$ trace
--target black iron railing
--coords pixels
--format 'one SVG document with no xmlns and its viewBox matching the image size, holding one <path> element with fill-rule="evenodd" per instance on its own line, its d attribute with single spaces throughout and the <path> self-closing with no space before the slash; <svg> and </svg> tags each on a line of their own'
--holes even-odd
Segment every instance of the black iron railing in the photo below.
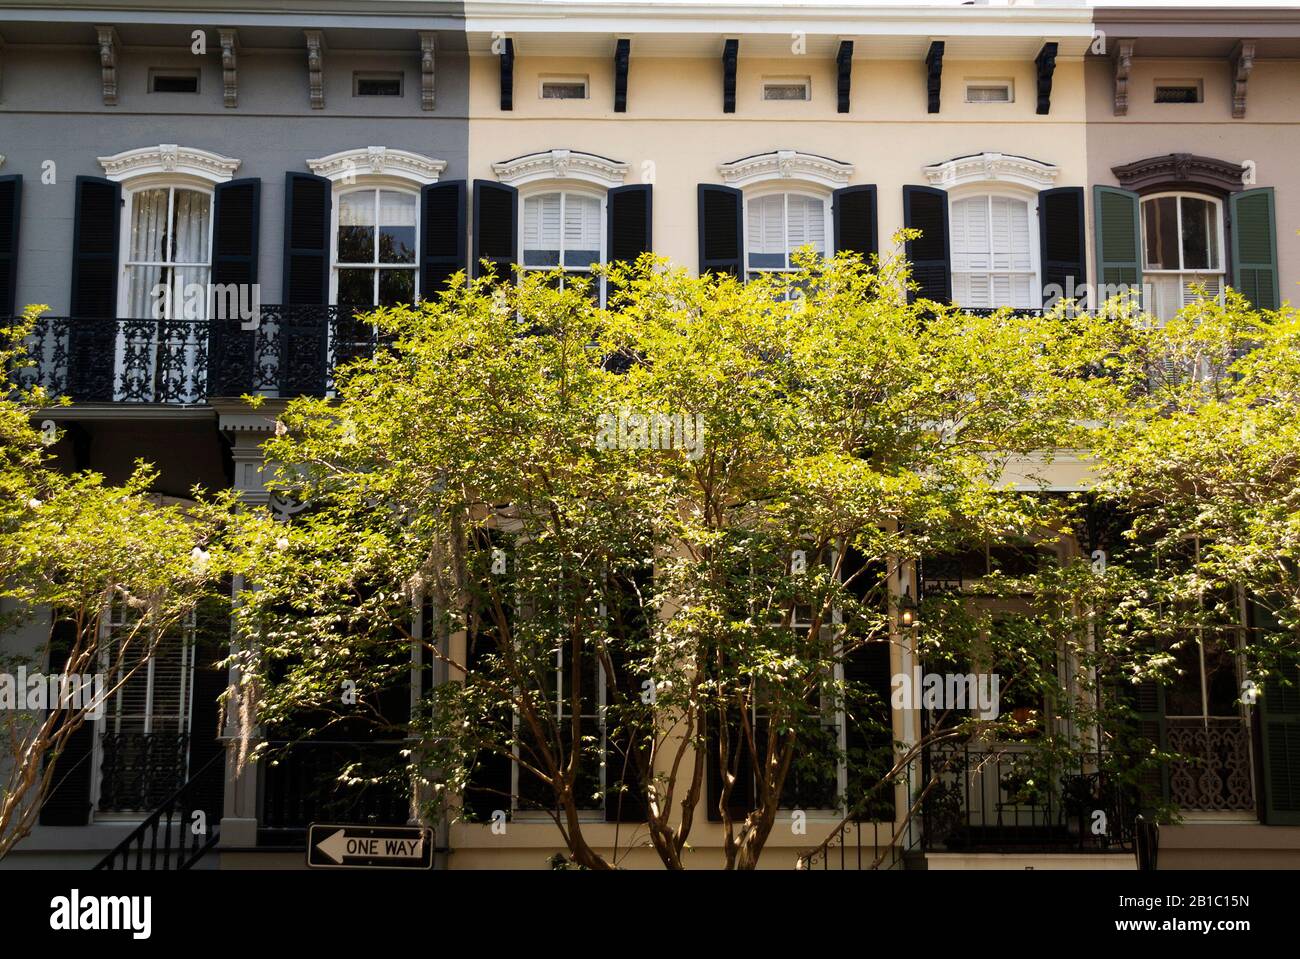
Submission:
<svg viewBox="0 0 1300 959">
<path fill-rule="evenodd" d="M 982 745 L 965 742 L 933 745 L 920 759 L 920 775 L 911 783 L 920 801 L 923 848 L 928 851 L 1049 852 L 1114 852 L 1131 850 L 1138 799 L 1099 766 L 1096 755 L 1077 755 L 1068 760 L 1056 759 L 1032 748 L 1013 745 Z"/>
<path fill-rule="evenodd" d="M 272 743 L 271 753 L 261 766 L 262 804 L 260 843 L 264 845 L 283 845 L 299 843 L 299 834 L 312 822 L 403 824 L 410 819 L 409 790 L 404 787 L 407 758 L 401 754 L 408 744 L 401 742 L 343 742 L 311 741 L 292 743 Z"/>
<path fill-rule="evenodd" d="M 46 315 L 38 318 L 26 344 L 30 364 L 16 374 L 21 385 L 43 387 L 52 394 L 81 402 L 187 406 L 207 404 L 209 397 L 327 395 L 333 388 L 335 367 L 372 354 L 378 339 L 373 325 L 362 318 L 360 308 L 332 306 L 264 305 L 248 320 L 192 320 L 108 319 Z"/>
<path fill-rule="evenodd" d="M 215 754 L 177 790 L 161 802 L 155 810 L 101 861 L 93 868 L 109 870 L 182 870 L 191 868 L 219 839 L 221 814 L 219 792 L 215 796 L 209 781 L 223 769 L 225 754 L 223 750 Z"/>
<path fill-rule="evenodd" d="M 153 810 L 186 782 L 190 740 L 183 734 L 151 734 L 131 732 L 104 735 L 102 741 L 101 784 L 98 808 L 105 812 L 139 812 Z"/>
</svg>

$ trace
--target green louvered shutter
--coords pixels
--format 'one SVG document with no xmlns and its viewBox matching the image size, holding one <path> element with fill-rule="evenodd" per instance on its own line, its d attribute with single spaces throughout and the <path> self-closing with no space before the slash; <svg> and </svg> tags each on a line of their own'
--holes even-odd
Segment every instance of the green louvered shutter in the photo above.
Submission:
<svg viewBox="0 0 1300 959">
<path fill-rule="evenodd" d="M 1247 297 L 1257 309 L 1277 309 L 1280 304 L 1275 226 L 1275 210 L 1273 188 L 1260 188 L 1245 191 L 1232 196 L 1230 200 L 1230 213 L 1233 230 L 1233 286 Z"/>
<path fill-rule="evenodd" d="M 1265 801 L 1265 822 L 1272 825 L 1300 825 L 1300 670 L 1292 666 L 1288 672 L 1289 686 L 1276 681 L 1265 683 L 1260 703 Z"/>
<path fill-rule="evenodd" d="M 1111 187 L 1095 186 L 1094 191 L 1098 283 L 1107 288 L 1125 284 L 1139 289 L 1141 282 L 1141 233 L 1139 199 L 1136 193 Z M 1098 301 L 1104 299 L 1099 292 Z"/>
</svg>

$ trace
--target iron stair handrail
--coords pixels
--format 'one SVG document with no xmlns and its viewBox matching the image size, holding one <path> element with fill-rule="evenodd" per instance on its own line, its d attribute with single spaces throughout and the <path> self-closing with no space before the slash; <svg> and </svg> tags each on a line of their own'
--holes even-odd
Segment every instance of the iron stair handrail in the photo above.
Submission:
<svg viewBox="0 0 1300 959">
<path fill-rule="evenodd" d="M 200 804 L 188 802 L 200 787 L 205 774 L 219 761 L 224 762 L 226 753 L 219 751 L 205 763 L 174 793 L 163 802 L 95 866 L 93 870 L 114 870 L 120 856 L 122 869 L 131 869 L 131 858 L 134 851 L 135 870 L 155 870 L 159 868 L 159 829 L 165 816 L 167 821 L 163 827 L 162 870 L 168 871 L 173 868 L 183 870 L 191 868 L 219 840 L 219 822 L 209 822 L 205 840 L 200 843 L 198 835 L 189 844 L 183 840 L 188 833 L 190 813 L 201 810 Z M 149 849 L 148 867 L 143 864 L 146 844 Z M 172 849 L 173 831 L 177 832 L 178 845 Z M 175 817 L 178 807 L 181 815 Z"/>
</svg>

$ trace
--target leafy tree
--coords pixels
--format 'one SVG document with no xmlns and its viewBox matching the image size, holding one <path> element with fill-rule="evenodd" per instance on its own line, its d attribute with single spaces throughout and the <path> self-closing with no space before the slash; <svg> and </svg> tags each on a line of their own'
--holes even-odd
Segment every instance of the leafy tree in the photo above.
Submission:
<svg viewBox="0 0 1300 959">
<path fill-rule="evenodd" d="M 463 280 L 419 307 L 377 310 L 382 350 L 338 372 L 336 397 L 292 401 L 265 452 L 278 467 L 274 489 L 311 505 L 287 526 L 251 514 L 240 519 L 249 637 L 240 664 L 258 682 L 259 720 L 273 730 L 311 716 L 311 735 L 365 722 L 383 735 L 410 735 L 411 768 L 430 815 L 470 816 L 512 809 L 506 778 L 487 790 L 485 771 L 518 767 L 518 803 L 550 812 L 577 867 L 610 868 L 633 846 L 648 844 L 668 869 L 688 866 L 691 832 L 709 812 L 721 819 L 724 867 L 754 868 L 784 808 L 823 796 L 852 815 L 874 815 L 924 747 L 973 735 L 1025 739 L 1045 718 L 1031 707 L 997 717 L 939 716 L 924 740 L 894 749 L 879 685 L 862 679 L 861 658 L 900 641 L 900 573 L 922 555 L 1059 540 L 1071 521 L 1068 501 L 1005 483 L 1009 462 L 1049 463 L 1055 450 L 1087 448 L 1125 396 L 1115 317 L 982 315 L 906 299 L 907 269 L 897 258 L 867 265 L 848 256 L 803 262 L 797 273 L 742 283 L 728 277 L 694 278 L 649 259 L 608 272 L 609 309 L 596 305 L 593 281 L 526 272 L 516 284 Z M 1004 629 L 935 600 L 923 611 L 925 656 L 1004 670 L 1026 698 L 1095 718 L 1100 712 L 1060 687 L 1061 610 Z M 436 684 L 412 718 L 382 705 L 409 670 L 412 644 L 445 666 L 452 681 Z M 603 803 L 644 812 L 626 847 L 596 848 L 587 840 L 583 811 Z M 844 749 L 833 729 L 838 714 L 855 729 L 857 748 Z M 835 796 L 838 765 L 847 764 L 851 795 Z M 414 613 L 428 599 L 431 613 L 416 630 Z M 1070 593 L 1070 623 L 1082 624 Z"/>
<path fill-rule="evenodd" d="M 58 436 L 32 428 L 33 415 L 57 401 L 38 388 L 18 389 L 0 400 L 0 599 L 8 601 L 0 632 L 9 637 L 3 663 L 8 690 L 0 689 L 0 713 L 4 744 L 0 768 L 0 858 L 29 833 L 50 790 L 72 771 L 58 759 L 71 740 L 149 658 L 165 636 L 173 634 L 202 601 L 210 601 L 223 564 L 215 538 L 230 501 L 225 497 L 183 505 L 166 502 L 149 492 L 156 474 L 143 463 L 123 486 L 112 486 L 94 472 L 65 473 L 57 469 L 46 446 Z M 29 363 L 23 347 L 34 320 L 46 308 L 37 306 L 0 331 L 0 369 L 13 372 L 18 383 Z M 38 675 L 48 662 L 49 673 L 67 677 L 99 676 L 102 685 L 63 684 L 54 694 L 32 674 L 29 688 L 15 689 L 13 672 L 19 665 Z M 122 624 L 106 640 L 101 625 L 107 610 L 116 609 Z M 42 638 L 35 649 L 17 649 L 16 638 L 34 631 Z"/>
</svg>

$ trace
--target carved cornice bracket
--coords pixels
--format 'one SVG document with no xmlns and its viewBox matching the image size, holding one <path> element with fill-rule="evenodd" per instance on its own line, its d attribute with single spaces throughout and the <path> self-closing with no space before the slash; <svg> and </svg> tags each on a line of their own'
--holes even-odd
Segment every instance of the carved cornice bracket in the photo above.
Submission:
<svg viewBox="0 0 1300 959">
<path fill-rule="evenodd" d="M 614 60 L 615 77 L 614 112 L 621 113 L 626 113 L 629 66 L 630 66 L 630 38 L 621 38 L 616 41 Z"/>
<path fill-rule="evenodd" d="M 927 113 L 938 114 L 940 110 L 942 63 L 945 50 L 945 41 L 935 40 L 929 46 L 925 60 L 927 72 Z"/>
<path fill-rule="evenodd" d="M 1043 46 L 1035 61 L 1037 69 L 1037 103 L 1036 114 L 1045 115 L 1050 112 L 1050 103 L 1054 74 L 1059 46 L 1057 42 L 1047 42 Z"/>
<path fill-rule="evenodd" d="M 325 42 L 323 31 L 319 30 L 308 30 L 304 32 L 306 38 L 310 104 L 311 108 L 317 110 L 324 109 L 325 103 L 324 99 L 323 80 Z"/>
<path fill-rule="evenodd" d="M 1246 117 L 1247 95 L 1247 83 L 1254 65 L 1256 50 L 1256 40 L 1240 40 L 1236 45 L 1231 56 L 1231 66 L 1233 77 L 1232 102 L 1232 115 L 1235 120 Z"/>
<path fill-rule="evenodd" d="M 852 60 L 854 47 L 854 40 L 841 40 L 837 55 L 837 113 L 850 113 Z"/>
<path fill-rule="evenodd" d="M 429 31 L 421 31 L 419 35 L 421 51 L 421 108 L 425 111 L 433 111 L 435 105 L 436 33 Z"/>
<path fill-rule="evenodd" d="M 1117 40 L 1115 60 L 1114 89 L 1114 104 L 1113 111 L 1115 116 L 1126 116 L 1128 109 L 1128 81 L 1131 69 L 1135 41 L 1131 39 Z"/>
<path fill-rule="evenodd" d="M 98 50 L 101 68 L 102 98 L 105 106 L 116 106 L 118 102 L 117 64 L 120 42 L 114 26 L 96 26 Z"/>
<path fill-rule="evenodd" d="M 238 41 L 237 32 L 233 29 L 224 28 L 219 30 L 223 79 L 223 101 L 226 108 L 236 108 L 238 99 L 237 60 Z"/>
<path fill-rule="evenodd" d="M 723 113 L 735 113 L 736 103 L 736 80 L 738 61 L 738 48 L 739 40 L 735 38 L 725 39 L 722 57 L 723 71 Z"/>
</svg>

